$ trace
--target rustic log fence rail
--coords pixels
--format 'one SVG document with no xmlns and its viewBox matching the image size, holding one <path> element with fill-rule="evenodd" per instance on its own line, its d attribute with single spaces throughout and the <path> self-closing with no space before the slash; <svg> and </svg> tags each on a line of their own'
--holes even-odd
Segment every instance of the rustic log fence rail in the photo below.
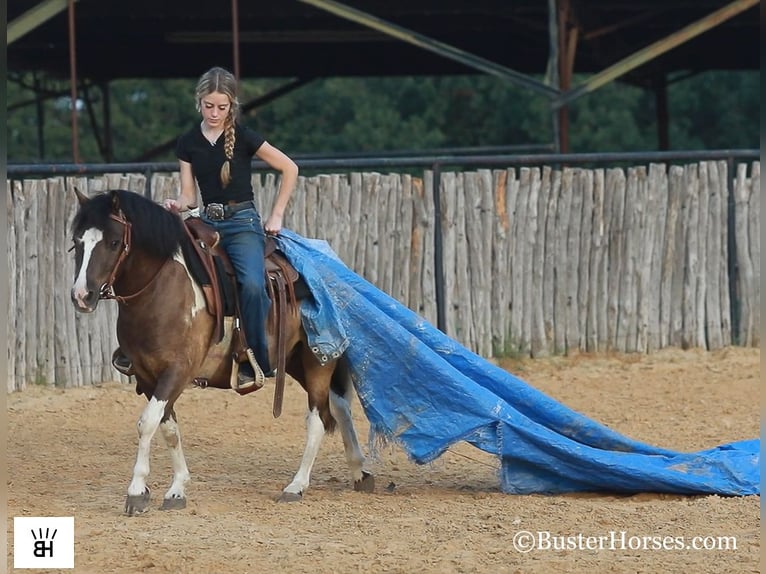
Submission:
<svg viewBox="0 0 766 574">
<path fill-rule="evenodd" d="M 468 171 L 425 170 L 423 177 L 374 171 L 301 177 L 284 225 L 303 235 L 325 239 L 349 267 L 436 325 L 443 304 L 445 332 L 481 356 L 504 355 L 540 356 L 585 351 L 651 352 L 668 346 L 716 349 L 732 344 L 759 345 L 760 301 L 760 163 L 708 160 L 680 165 L 657 163 L 624 168 L 522 167 Z M 20 390 L 30 383 L 82 386 L 117 377 L 109 362 L 115 340 L 116 303 L 103 301 L 95 315 L 76 314 L 68 296 L 74 271 L 69 228 L 76 209 L 73 186 L 91 194 L 116 187 L 148 194 L 157 201 L 177 193 L 177 172 L 88 175 L 56 175 L 42 179 L 8 179 L 9 319 L 9 390 Z M 255 198 L 262 213 L 270 207 L 279 182 L 272 173 L 254 173 Z M 435 173 L 439 180 L 437 205 L 431 192 Z"/>
</svg>

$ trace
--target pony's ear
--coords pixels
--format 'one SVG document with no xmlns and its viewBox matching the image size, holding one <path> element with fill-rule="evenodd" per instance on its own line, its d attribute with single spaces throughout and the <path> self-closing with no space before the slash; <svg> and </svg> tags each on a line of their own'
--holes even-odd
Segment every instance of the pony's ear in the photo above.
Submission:
<svg viewBox="0 0 766 574">
<path fill-rule="evenodd" d="M 82 205 L 88 201 L 89 197 L 81 192 L 77 186 L 74 186 L 73 188 L 77 198 L 80 205 Z"/>
<path fill-rule="evenodd" d="M 112 213 L 118 213 L 120 210 L 120 199 L 117 190 L 113 190 L 110 192 L 111 200 Z"/>
</svg>

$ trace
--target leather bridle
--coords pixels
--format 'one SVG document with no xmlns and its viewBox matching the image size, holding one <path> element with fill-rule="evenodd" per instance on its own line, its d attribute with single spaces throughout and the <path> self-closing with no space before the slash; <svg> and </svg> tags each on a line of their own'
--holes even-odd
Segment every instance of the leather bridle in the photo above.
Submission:
<svg viewBox="0 0 766 574">
<path fill-rule="evenodd" d="M 101 286 L 99 294 L 99 299 L 112 299 L 124 304 L 142 294 L 157 278 L 169 260 L 167 260 L 160 267 L 155 275 L 148 281 L 146 285 L 131 295 L 119 295 L 114 292 L 113 284 L 116 279 L 118 273 L 121 265 L 130 253 L 132 242 L 132 224 L 125 217 L 121 209 L 117 214 L 111 213 L 110 218 L 123 226 L 122 243 L 121 251 L 106 282 Z"/>
</svg>

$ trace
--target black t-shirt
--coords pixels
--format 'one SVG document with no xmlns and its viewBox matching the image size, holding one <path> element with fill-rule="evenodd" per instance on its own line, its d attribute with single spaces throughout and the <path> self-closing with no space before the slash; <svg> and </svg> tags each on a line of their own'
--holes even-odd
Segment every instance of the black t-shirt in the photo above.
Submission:
<svg viewBox="0 0 766 574">
<path fill-rule="evenodd" d="M 179 137 L 176 148 L 176 157 L 191 164 L 193 173 L 199 186 L 203 204 L 216 203 L 241 202 L 253 199 L 253 191 L 251 181 L 251 163 L 253 156 L 265 141 L 259 134 L 250 128 L 237 124 L 235 128 L 235 143 L 233 156 L 230 167 L 231 181 L 224 189 L 220 179 L 221 167 L 226 160 L 225 151 L 225 133 L 221 134 L 215 144 L 211 144 L 204 136 L 199 125 Z"/>
</svg>

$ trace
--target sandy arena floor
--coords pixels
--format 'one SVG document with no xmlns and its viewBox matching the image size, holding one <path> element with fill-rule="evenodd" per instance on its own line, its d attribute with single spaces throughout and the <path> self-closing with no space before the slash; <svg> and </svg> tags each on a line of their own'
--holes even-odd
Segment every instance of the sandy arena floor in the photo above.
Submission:
<svg viewBox="0 0 766 574">
<path fill-rule="evenodd" d="M 272 389 L 266 388 L 245 398 L 228 391 L 190 389 L 178 400 L 177 409 L 191 476 L 186 510 L 167 512 L 157 510 L 171 477 L 169 455 L 160 436 L 154 438 L 150 482 L 153 510 L 137 518 L 121 514 L 136 450 L 135 422 L 145 402 L 127 385 L 111 382 L 99 386 L 65 391 L 36 387 L 8 396 L 9 544 L 7 564 L 12 569 L 12 516 L 75 516 L 75 573 L 240 574 L 269 571 L 291 573 L 424 572 L 559 573 L 760 572 L 760 496 L 740 498 L 594 494 L 558 496 L 515 496 L 499 493 L 494 458 L 467 445 L 459 444 L 430 466 L 413 465 L 398 448 L 385 448 L 374 468 L 377 486 L 374 495 L 352 492 L 339 435 L 326 437 L 313 471 L 311 487 L 301 503 L 279 504 L 273 502 L 297 469 L 304 445 L 305 394 L 296 383 L 288 383 L 282 417 L 271 417 Z M 503 363 L 503 367 L 567 405 L 635 439 L 678 450 L 695 451 L 736 440 L 757 437 L 760 430 L 760 351 L 733 348 L 713 353 L 671 350 L 648 356 L 580 357 Z M 548 532 L 553 536 L 649 536 L 696 537 L 736 537 L 736 549 L 720 550 L 585 549 L 516 551 L 513 538 L 519 531 Z M 367 425 L 358 402 L 354 409 L 361 440 L 366 441 Z"/>
</svg>

